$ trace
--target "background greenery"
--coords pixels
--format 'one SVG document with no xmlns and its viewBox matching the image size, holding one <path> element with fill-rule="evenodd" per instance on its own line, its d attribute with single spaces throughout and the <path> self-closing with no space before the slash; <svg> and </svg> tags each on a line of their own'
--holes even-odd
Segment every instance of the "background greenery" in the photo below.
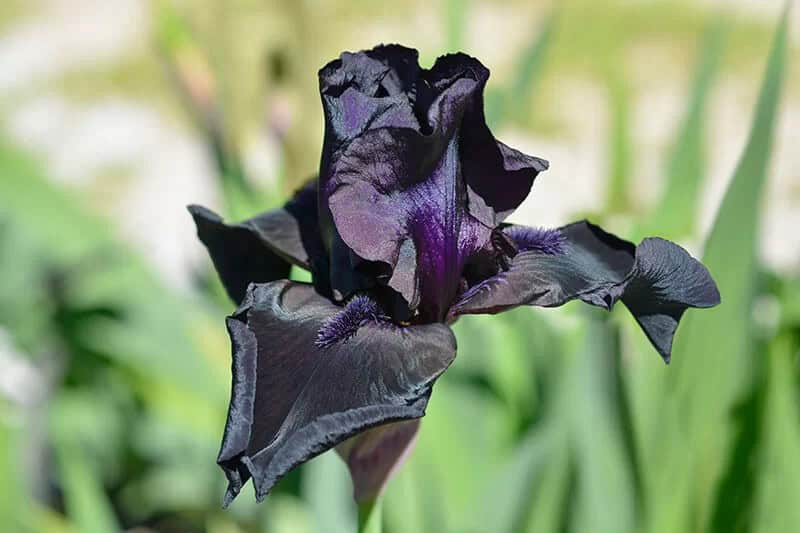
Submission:
<svg viewBox="0 0 800 533">
<path fill-rule="evenodd" d="M 56 90 L 76 103 L 130 95 L 147 101 L 207 150 L 218 203 L 229 218 L 241 218 L 278 203 L 317 166 L 322 121 L 314 79 L 317 68 L 340 51 L 398 39 L 419 47 L 425 64 L 446 50 L 497 48 L 486 109 L 494 129 L 569 140 L 556 113 L 565 78 L 579 75 L 601 89 L 608 124 L 593 141 L 604 151 L 603 201 L 580 212 L 633 239 L 654 233 L 690 245 L 703 258 L 720 286 L 724 304 L 712 311 L 688 312 L 677 334 L 672 364 L 666 367 L 622 308 L 609 314 L 574 304 L 558 310 L 519 309 L 497 317 L 465 317 L 456 324 L 460 352 L 455 364 L 437 384 L 414 454 L 390 485 L 384 508 L 384 529 L 391 532 L 800 532 L 800 272 L 767 266 L 762 259 L 759 228 L 782 98 L 794 84 L 786 68 L 798 54 L 787 35 L 787 17 L 742 17 L 701 2 L 580 0 L 543 5 L 503 2 L 496 17 L 530 17 L 522 38 L 496 33 L 475 36 L 474 17 L 494 7 L 471 0 L 390 3 L 255 0 L 184 2 L 142 2 L 149 30 L 137 53 L 38 81 L 22 91 L 0 91 L 0 125 L 27 91 Z M 215 463 L 230 388 L 229 351 L 222 318 L 232 310 L 205 258 L 185 273 L 182 287 L 159 274 L 149 251 L 130 242 L 106 200 L 120 183 L 137 178 L 130 168 L 104 168 L 89 186 L 53 180 L 50 165 L 4 127 L 0 160 L 0 531 L 59 531 L 354 532 L 356 516 L 347 472 L 335 454 L 325 454 L 291 473 L 260 506 L 247 490 L 226 512 L 220 509 L 225 479 Z M 710 142 L 709 117 L 721 79 L 736 75 L 758 99 L 743 98 L 738 120 L 752 125 L 722 200 L 705 230 L 701 198 L 715 144 Z M 638 152 L 636 97 L 660 75 L 686 86 L 667 148 L 654 156 Z M 242 158 L 242 147 L 259 134 L 280 148 L 269 176 L 257 176 Z M 31 17 L 40 4 L 6 0 L 0 8 L 0 35 Z M 644 156 L 660 169 L 661 183 L 646 200 L 637 193 L 635 170 Z M 633 68 L 635 54 L 652 54 L 648 70 Z M 569 197 L 575 184 L 561 183 L 561 194 Z M 596 110 L 589 101 L 584 111 L 588 121 Z M 504 37 L 518 44 L 506 52 Z"/>
</svg>

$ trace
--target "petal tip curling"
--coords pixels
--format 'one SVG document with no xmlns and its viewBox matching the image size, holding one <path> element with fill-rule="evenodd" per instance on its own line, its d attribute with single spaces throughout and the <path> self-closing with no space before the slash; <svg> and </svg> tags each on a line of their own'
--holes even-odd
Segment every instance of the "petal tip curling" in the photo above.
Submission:
<svg viewBox="0 0 800 533">
<path fill-rule="evenodd" d="M 227 225 L 221 216 L 206 208 L 198 205 L 191 205 L 187 207 L 195 223 L 198 237 L 207 249 L 216 270 L 230 298 L 237 304 L 242 301 L 249 283 L 270 281 L 288 276 L 290 265 L 266 245 L 256 231 L 240 225 Z"/>
<path fill-rule="evenodd" d="M 646 238 L 637 247 L 586 221 L 581 221 L 559 228 L 566 242 L 563 253 L 550 256 L 534 246 L 532 250 L 519 253 L 513 258 L 509 269 L 469 289 L 457 305 L 455 314 L 483 312 L 494 313 L 522 304 L 554 307 L 575 299 L 610 310 L 620 298 L 633 315 L 660 356 L 669 363 L 675 331 L 684 312 L 690 307 L 701 308 L 712 307 L 720 302 L 719 291 L 706 267 L 680 246 L 660 238 Z M 517 236 L 520 242 L 528 240 L 538 245 L 540 234 L 532 228 L 511 231 L 511 236 Z"/>
</svg>

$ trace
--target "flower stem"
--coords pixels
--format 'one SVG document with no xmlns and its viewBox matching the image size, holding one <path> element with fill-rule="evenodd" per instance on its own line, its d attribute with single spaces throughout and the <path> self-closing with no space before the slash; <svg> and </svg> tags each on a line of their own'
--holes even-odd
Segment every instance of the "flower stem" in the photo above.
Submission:
<svg viewBox="0 0 800 533">
<path fill-rule="evenodd" d="M 378 499 L 362 502 L 358 504 L 358 533 L 381 533 L 382 529 L 382 502 L 380 498 L 376 498 Z"/>
</svg>

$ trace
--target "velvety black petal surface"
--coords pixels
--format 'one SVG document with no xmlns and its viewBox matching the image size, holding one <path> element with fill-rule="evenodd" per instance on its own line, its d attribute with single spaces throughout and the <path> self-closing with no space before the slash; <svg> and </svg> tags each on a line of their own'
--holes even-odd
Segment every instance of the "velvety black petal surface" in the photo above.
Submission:
<svg viewBox="0 0 800 533">
<path fill-rule="evenodd" d="M 238 224 L 226 224 L 219 215 L 204 207 L 193 205 L 188 208 L 195 221 L 199 238 L 207 248 L 217 271 L 229 295 L 237 304 L 241 302 L 247 287 L 251 283 L 267 282 L 287 278 L 292 264 L 313 270 L 324 268 L 327 261 L 319 234 L 316 197 L 318 192 L 315 179 L 297 192 L 283 208 L 270 211 Z"/>
<path fill-rule="evenodd" d="M 636 246 L 613 235 L 584 220 L 560 229 L 563 249 L 560 253 L 534 248 L 519 253 L 513 258 L 509 269 L 467 290 L 451 311 L 451 315 L 478 313 L 496 313 L 521 304 L 551 307 L 561 305 L 574 298 L 609 310 L 619 298 L 630 310 L 662 357 L 669 362 L 673 336 L 683 312 L 689 307 L 709 307 L 719 304 L 720 298 L 716 285 L 705 267 L 678 245 L 659 238 L 648 238 Z M 524 235 L 528 232 L 515 229 L 507 233 Z"/>
<path fill-rule="evenodd" d="M 251 285 L 241 306 L 227 321 L 233 345 L 233 384 L 228 419 L 218 460 L 229 480 L 226 505 L 236 496 L 247 479 L 253 478 L 258 500 L 262 499 L 280 478 L 294 467 L 365 429 L 391 422 L 418 418 L 423 415 L 433 383 L 455 357 L 455 339 L 448 327 L 441 324 L 401 327 L 375 320 L 365 321 L 355 334 L 323 347 L 317 344 L 318 331 L 343 309 L 317 294 L 311 286 L 283 280 L 267 284 Z"/>
</svg>

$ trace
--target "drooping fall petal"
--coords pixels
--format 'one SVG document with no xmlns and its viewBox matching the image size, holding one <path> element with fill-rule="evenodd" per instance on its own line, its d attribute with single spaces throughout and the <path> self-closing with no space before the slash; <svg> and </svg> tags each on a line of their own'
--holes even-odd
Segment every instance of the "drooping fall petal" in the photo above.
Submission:
<svg viewBox="0 0 800 533">
<path fill-rule="evenodd" d="M 295 265 L 312 270 L 324 269 L 327 261 L 319 234 L 316 197 L 316 179 L 297 191 L 291 200 L 282 208 L 266 212 L 253 218 L 237 224 L 226 224 L 219 215 L 204 207 L 193 205 L 188 208 L 194 219 L 199 237 L 208 250 L 217 271 L 229 295 L 237 304 L 241 302 L 249 284 L 267 282 L 288 277 L 290 266 Z"/>
<path fill-rule="evenodd" d="M 648 238 L 636 246 L 613 235 L 584 220 L 559 229 L 559 248 L 534 246 L 517 254 L 512 260 L 509 269 L 472 287 L 463 294 L 460 301 L 451 309 L 451 315 L 498 312 L 522 304 L 550 307 L 559 306 L 575 298 L 609 310 L 620 298 L 637 320 L 658 352 L 669 362 L 673 336 L 683 313 L 690 307 L 711 307 L 719 303 L 720 295 L 707 269 L 678 245 L 659 238 Z M 517 227 L 506 231 L 530 247 L 535 237 L 553 243 L 552 235 L 536 234 Z"/>
<path fill-rule="evenodd" d="M 226 505 L 237 495 L 246 480 L 253 478 L 258 500 L 262 499 L 289 470 L 364 430 L 387 423 L 418 418 L 423 415 L 433 383 L 455 358 L 455 340 L 449 328 L 442 324 L 400 327 L 357 309 L 359 326 L 355 333 L 343 327 L 341 338 L 334 342 L 318 343 L 320 332 L 346 311 L 318 295 L 312 286 L 284 280 L 266 284 L 251 285 L 241 306 L 227 321 L 233 347 L 233 387 L 228 417 L 218 462 L 229 479 Z"/>
</svg>

